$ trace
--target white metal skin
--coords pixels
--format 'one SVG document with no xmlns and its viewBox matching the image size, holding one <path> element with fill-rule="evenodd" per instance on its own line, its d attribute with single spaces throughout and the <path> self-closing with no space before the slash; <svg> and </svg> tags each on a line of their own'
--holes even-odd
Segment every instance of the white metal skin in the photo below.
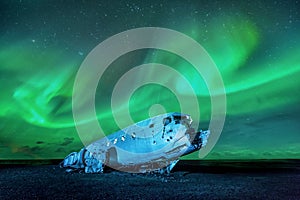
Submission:
<svg viewBox="0 0 300 200">
<path fill-rule="evenodd" d="M 192 120 L 189 115 L 177 113 L 168 113 L 144 120 L 119 131 L 92 143 L 78 152 L 74 152 L 70 154 L 61 162 L 60 166 L 67 168 L 67 172 L 79 170 L 88 173 L 102 173 L 105 166 L 122 171 L 142 173 L 149 172 L 170 173 L 178 161 L 180 156 L 186 155 L 198 150 L 206 144 L 209 134 L 209 130 L 196 132 L 191 126 Z"/>
</svg>

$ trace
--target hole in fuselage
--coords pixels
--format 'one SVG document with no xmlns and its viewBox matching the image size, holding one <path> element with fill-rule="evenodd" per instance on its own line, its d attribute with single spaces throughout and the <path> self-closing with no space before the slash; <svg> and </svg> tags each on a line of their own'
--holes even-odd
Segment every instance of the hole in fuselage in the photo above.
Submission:
<svg viewBox="0 0 300 200">
<path fill-rule="evenodd" d="M 171 123 L 172 120 L 171 117 L 167 117 L 163 119 L 163 122 L 164 126 L 169 125 L 167 124 Z"/>
</svg>

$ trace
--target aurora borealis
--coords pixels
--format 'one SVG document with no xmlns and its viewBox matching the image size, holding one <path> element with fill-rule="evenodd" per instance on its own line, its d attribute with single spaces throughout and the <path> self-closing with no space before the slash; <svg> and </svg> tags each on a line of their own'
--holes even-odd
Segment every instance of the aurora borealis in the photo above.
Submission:
<svg viewBox="0 0 300 200">
<path fill-rule="evenodd" d="M 111 36 L 129 29 L 148 26 L 169 28 L 188 35 L 202 45 L 213 59 L 221 74 L 224 82 L 227 100 L 226 120 L 222 134 L 218 142 L 206 159 L 271 159 L 300 158 L 300 106 L 300 2 L 296 1 L 242 1 L 153 1 L 149 2 L 129 1 L 96 2 L 46 1 L 24 1 L 0 2 L 1 28 L 0 53 L 0 159 L 61 159 L 72 151 L 77 151 L 83 146 L 75 129 L 72 111 L 72 88 L 77 71 L 87 54 L 99 43 Z M 110 99 L 114 85 L 123 74 L 135 66 L 153 62 L 171 66 L 186 77 L 190 81 L 200 103 L 201 117 L 200 127 L 206 129 L 210 116 L 210 97 L 206 86 L 201 77 L 195 73 L 188 62 L 175 55 L 164 51 L 148 49 L 131 52 L 118 58 L 110 67 L 100 81 L 96 96 L 96 109 L 99 122 L 108 133 L 118 130 L 110 109 Z M 129 103 L 132 118 L 137 121 L 147 118 L 152 105 L 161 104 L 167 112 L 177 111 L 179 106 L 176 96 L 167 88 L 154 84 L 141 87 L 132 96 Z M 178 82 L 178 92 L 189 99 L 191 95 Z M 185 157 L 189 159 L 197 159 L 197 153 Z M 165 81 L 172 80 L 172 77 L 165 76 Z M 177 43 L 180 48 L 186 44 Z"/>
</svg>

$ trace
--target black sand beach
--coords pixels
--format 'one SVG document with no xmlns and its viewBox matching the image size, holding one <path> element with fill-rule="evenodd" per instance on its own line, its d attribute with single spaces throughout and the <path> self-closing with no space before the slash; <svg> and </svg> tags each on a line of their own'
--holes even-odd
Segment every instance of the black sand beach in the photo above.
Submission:
<svg viewBox="0 0 300 200">
<path fill-rule="evenodd" d="M 66 173 L 64 169 L 59 168 L 57 164 L 44 165 L 44 163 L 36 165 L 12 165 L 2 164 L 0 170 L 0 199 L 300 199 L 300 162 L 296 160 L 284 161 L 280 161 L 238 161 L 224 161 L 220 162 L 210 161 L 201 162 L 197 161 L 180 161 L 172 173 L 168 176 L 149 174 L 133 174 L 109 170 L 107 173 L 101 174 Z"/>
</svg>

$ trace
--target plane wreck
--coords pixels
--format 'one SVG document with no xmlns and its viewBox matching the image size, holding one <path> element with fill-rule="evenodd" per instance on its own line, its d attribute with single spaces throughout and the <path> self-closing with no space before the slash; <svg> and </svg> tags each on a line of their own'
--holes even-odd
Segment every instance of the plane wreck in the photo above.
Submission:
<svg viewBox="0 0 300 200">
<path fill-rule="evenodd" d="M 169 173 L 179 160 L 179 157 L 189 154 L 198 150 L 206 144 L 210 131 L 196 131 L 191 127 L 192 120 L 189 115 L 178 113 L 169 113 L 150 118 L 137 123 L 114 133 L 108 136 L 94 142 L 82 149 L 78 152 L 74 152 L 68 155 L 60 164 L 61 167 L 67 168 L 66 171 L 69 172 L 78 170 L 87 173 L 102 173 L 106 166 L 121 171 L 141 173 L 150 172 Z"/>
</svg>

